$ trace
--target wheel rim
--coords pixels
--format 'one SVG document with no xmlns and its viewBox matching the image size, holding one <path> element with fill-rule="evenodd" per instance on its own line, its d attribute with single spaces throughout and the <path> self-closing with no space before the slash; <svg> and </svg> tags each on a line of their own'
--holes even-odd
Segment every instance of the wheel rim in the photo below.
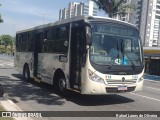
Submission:
<svg viewBox="0 0 160 120">
<path fill-rule="evenodd" d="M 65 86 L 65 80 L 64 79 L 60 79 L 59 82 L 59 88 L 61 92 L 64 92 Z"/>
<path fill-rule="evenodd" d="M 27 78 L 28 80 L 28 75 L 27 68 L 26 67 L 24 75 L 26 80 Z"/>
</svg>

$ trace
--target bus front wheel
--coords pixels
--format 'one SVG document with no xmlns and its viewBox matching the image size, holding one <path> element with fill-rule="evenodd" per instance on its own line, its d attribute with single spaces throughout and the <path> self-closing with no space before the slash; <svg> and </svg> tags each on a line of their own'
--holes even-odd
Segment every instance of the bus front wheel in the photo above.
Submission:
<svg viewBox="0 0 160 120">
<path fill-rule="evenodd" d="M 58 82 L 58 88 L 60 93 L 64 95 L 65 93 L 66 95 L 66 80 L 64 78 L 60 78 Z"/>
<path fill-rule="evenodd" d="M 30 75 L 29 68 L 26 64 L 23 71 L 23 74 L 25 81 L 29 82 L 30 80 Z"/>
</svg>

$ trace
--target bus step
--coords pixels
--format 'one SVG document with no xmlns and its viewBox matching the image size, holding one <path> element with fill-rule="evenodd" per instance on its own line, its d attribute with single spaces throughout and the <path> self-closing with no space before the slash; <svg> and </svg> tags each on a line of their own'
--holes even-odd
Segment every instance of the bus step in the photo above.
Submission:
<svg viewBox="0 0 160 120">
<path fill-rule="evenodd" d="M 37 73 L 37 78 L 40 78 L 41 76 L 41 74 L 39 73 Z"/>
<path fill-rule="evenodd" d="M 73 86 L 75 89 L 79 89 L 79 86 L 75 85 Z"/>
<path fill-rule="evenodd" d="M 73 89 L 69 88 L 68 90 L 75 92 L 80 93 L 80 91 Z"/>
<path fill-rule="evenodd" d="M 40 78 L 34 77 L 34 81 L 37 81 L 35 82 L 41 83 L 42 82 Z"/>
</svg>

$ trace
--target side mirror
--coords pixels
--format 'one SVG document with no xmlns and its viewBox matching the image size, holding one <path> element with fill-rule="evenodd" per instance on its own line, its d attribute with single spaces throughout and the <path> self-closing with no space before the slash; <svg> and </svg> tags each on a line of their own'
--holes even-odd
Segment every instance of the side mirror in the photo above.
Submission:
<svg viewBox="0 0 160 120">
<path fill-rule="evenodd" d="M 45 40 L 42 42 L 46 43 L 47 41 L 47 39 L 43 39 Z"/>
<path fill-rule="evenodd" d="M 92 37 L 91 28 L 92 27 L 86 26 L 86 44 L 90 46 L 92 45 Z"/>
</svg>

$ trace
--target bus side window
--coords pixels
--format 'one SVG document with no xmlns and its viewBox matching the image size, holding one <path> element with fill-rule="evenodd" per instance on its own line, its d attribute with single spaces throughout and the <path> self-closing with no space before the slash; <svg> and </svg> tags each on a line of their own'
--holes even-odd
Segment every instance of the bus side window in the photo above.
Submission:
<svg viewBox="0 0 160 120">
<path fill-rule="evenodd" d="M 16 37 L 16 51 L 19 52 L 20 50 L 20 44 L 21 34 L 17 34 Z"/>
<path fill-rule="evenodd" d="M 27 42 L 28 40 L 27 46 L 28 44 L 27 48 L 27 52 L 32 52 L 33 48 L 33 35 L 32 31 L 28 33 L 28 37 L 27 40 L 28 38 Z"/>
<path fill-rule="evenodd" d="M 57 29 L 55 26 L 54 28 L 50 28 L 46 30 L 45 29 L 44 35 L 43 48 L 43 52 L 48 53 L 54 53 L 55 51 L 55 49 L 56 45 L 55 45 L 57 38 Z"/>
<path fill-rule="evenodd" d="M 47 31 L 47 37 L 45 37 L 46 41 L 45 45 L 47 46 L 46 49 L 47 47 L 47 52 L 52 53 L 54 48 L 53 43 L 53 37 L 52 32 L 52 28 L 49 28 Z"/>
<path fill-rule="evenodd" d="M 69 25 L 64 25 L 66 26 L 62 26 L 58 28 L 58 37 L 56 41 L 55 42 L 56 46 L 55 44 L 55 52 L 62 53 L 67 53 L 68 49 L 68 46 L 65 46 L 65 41 L 68 41 L 69 39 Z"/>
<path fill-rule="evenodd" d="M 52 40 L 50 44 L 49 44 L 52 49 L 51 52 L 55 52 L 56 50 L 55 46 L 56 46 L 55 40 L 56 42 L 58 35 L 58 30 L 57 29 L 59 28 L 55 27 L 53 28 L 52 29 L 51 33 L 52 35 Z"/>
<path fill-rule="evenodd" d="M 43 38 L 44 34 L 43 36 L 43 31 L 39 31 L 41 32 L 37 32 L 36 35 L 35 42 L 36 40 L 35 47 L 37 44 L 36 45 L 37 41 L 39 41 L 38 43 L 38 47 L 37 45 L 36 50 L 38 53 L 42 53 L 43 52 L 42 48 L 43 46 L 43 42 L 44 36 Z"/>
<path fill-rule="evenodd" d="M 44 37 L 43 38 L 43 33 L 40 33 L 40 43 L 38 47 L 39 47 L 38 50 L 39 54 L 40 53 L 44 52 L 42 50 L 43 41 Z"/>
<path fill-rule="evenodd" d="M 43 46 L 42 48 L 43 50 L 41 51 L 45 52 L 43 53 L 48 52 L 48 45 L 47 32 L 49 31 L 45 30 L 44 33 L 44 37 L 42 45 Z"/>
<path fill-rule="evenodd" d="M 25 41 L 24 37 L 25 39 L 25 34 L 23 33 L 21 37 L 21 51 L 23 51 L 24 53 L 25 49 Z"/>
</svg>

